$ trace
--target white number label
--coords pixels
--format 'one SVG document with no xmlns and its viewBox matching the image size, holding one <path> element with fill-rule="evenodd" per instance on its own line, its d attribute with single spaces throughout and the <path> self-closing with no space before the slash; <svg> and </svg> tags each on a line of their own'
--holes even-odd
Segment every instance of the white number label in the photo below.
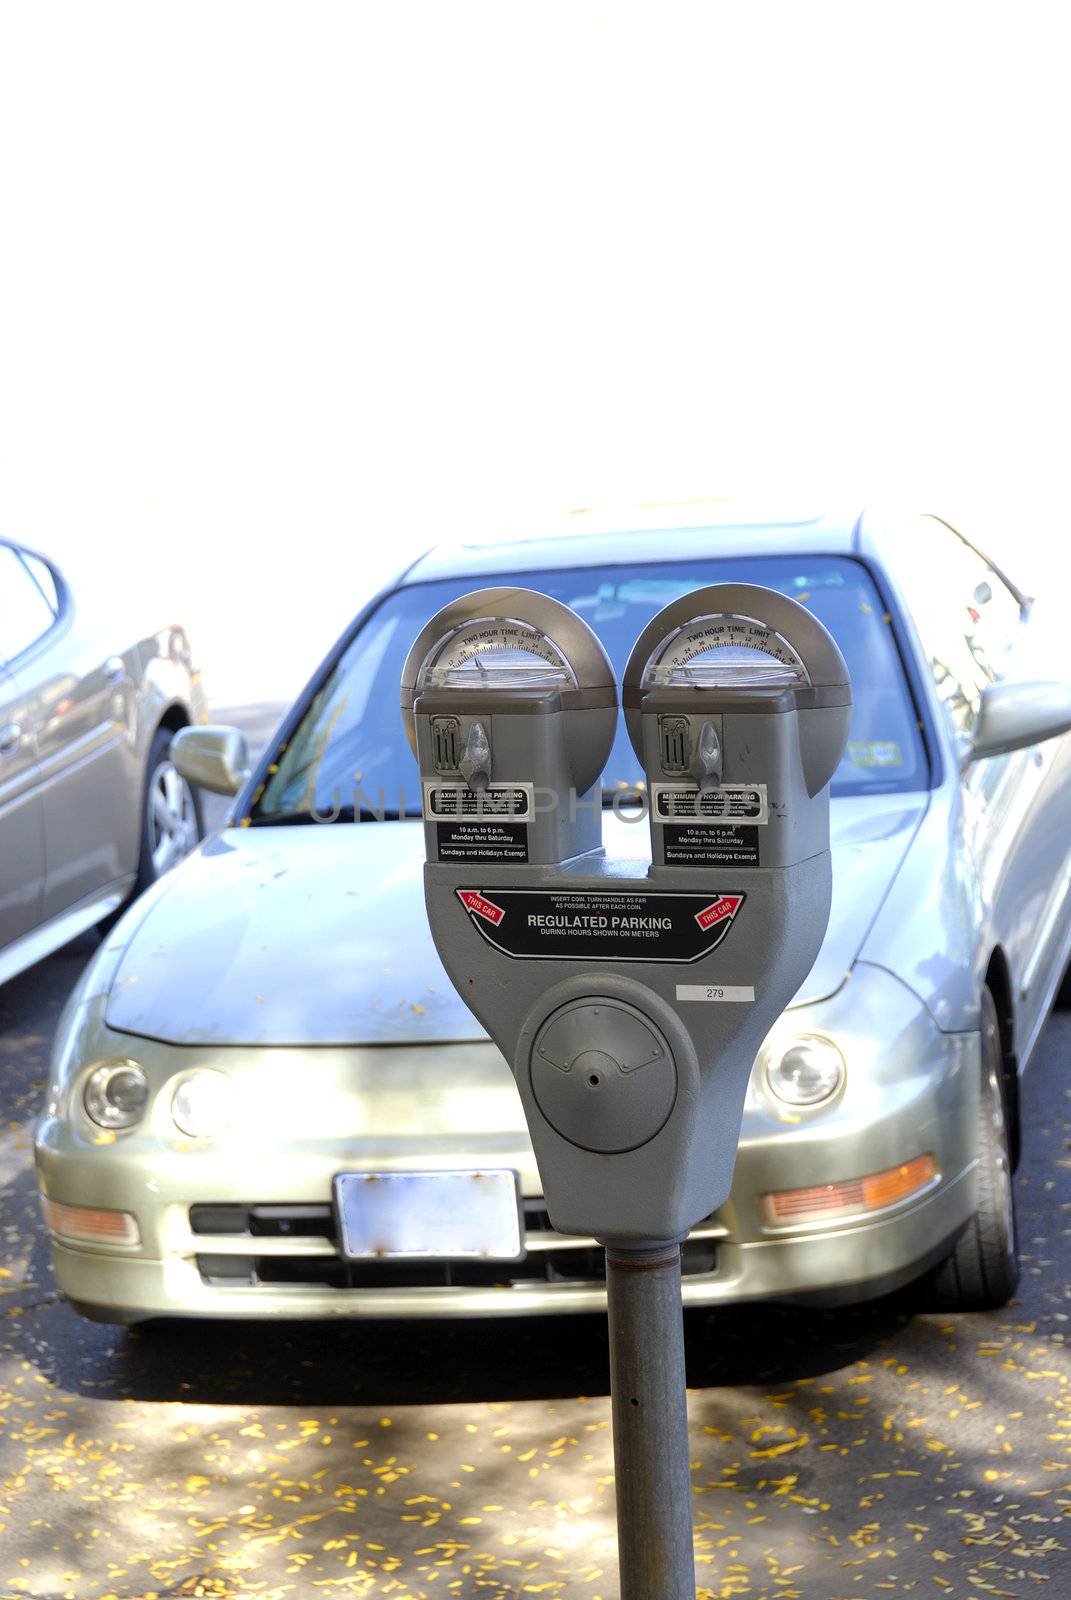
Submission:
<svg viewBox="0 0 1071 1600">
<path fill-rule="evenodd" d="M 677 984 L 676 989 L 677 1001 L 697 1002 L 753 1003 L 755 998 L 754 988 L 749 986 L 695 985 Z"/>
</svg>

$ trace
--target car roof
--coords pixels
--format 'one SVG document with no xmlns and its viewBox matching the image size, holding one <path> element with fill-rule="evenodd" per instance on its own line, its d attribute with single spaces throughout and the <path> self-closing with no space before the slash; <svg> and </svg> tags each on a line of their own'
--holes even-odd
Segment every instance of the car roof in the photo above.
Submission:
<svg viewBox="0 0 1071 1600">
<path fill-rule="evenodd" d="M 651 506 L 616 514 L 602 510 L 574 511 L 558 524 L 502 538 L 477 539 L 435 546 L 409 567 L 402 581 L 411 585 L 437 578 L 488 578 L 494 574 L 575 566 L 609 566 L 714 555 L 758 555 L 766 543 L 772 555 L 855 555 L 861 514 L 835 515 L 803 510 L 776 513 L 772 506 L 747 509 L 736 502 L 713 501 L 677 506 Z"/>
<path fill-rule="evenodd" d="M 435 546 L 415 562 L 401 581 L 406 584 L 456 577 L 491 577 L 498 573 L 632 563 L 646 560 L 757 555 L 767 543 L 771 553 L 849 555 L 859 551 L 860 512 L 844 515 L 801 512 L 776 515 L 772 508 L 759 507 L 752 512 L 730 502 L 636 508 L 617 515 L 604 511 L 573 512 L 559 524 L 501 538 L 492 537 Z"/>
</svg>

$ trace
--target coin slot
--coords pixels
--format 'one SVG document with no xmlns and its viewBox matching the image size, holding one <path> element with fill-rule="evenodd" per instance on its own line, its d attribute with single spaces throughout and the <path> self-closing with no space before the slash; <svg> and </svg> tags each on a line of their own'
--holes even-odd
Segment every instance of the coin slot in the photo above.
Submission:
<svg viewBox="0 0 1071 1600">
<path fill-rule="evenodd" d="M 434 749 L 433 757 L 435 766 L 438 771 L 457 772 L 460 754 L 459 742 L 460 720 L 455 717 L 433 717 L 432 722 Z"/>
<path fill-rule="evenodd" d="M 668 773 L 685 773 L 688 769 L 690 750 L 690 744 L 687 719 L 683 717 L 659 716 L 659 727 L 661 746 L 661 755 L 663 770 Z"/>
</svg>

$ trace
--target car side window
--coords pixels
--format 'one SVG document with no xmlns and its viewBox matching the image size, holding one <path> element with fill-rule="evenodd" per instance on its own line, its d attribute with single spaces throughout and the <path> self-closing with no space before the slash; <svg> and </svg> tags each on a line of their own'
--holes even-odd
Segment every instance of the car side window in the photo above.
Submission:
<svg viewBox="0 0 1071 1600">
<path fill-rule="evenodd" d="M 0 658 L 12 662 L 45 635 L 56 622 L 59 611 L 59 598 L 54 577 L 46 564 L 29 553 L 12 546 L 0 544 Z"/>
<path fill-rule="evenodd" d="M 898 524 L 891 532 L 888 563 L 897 578 L 915 622 L 938 693 L 955 732 L 969 735 L 976 721 L 983 689 L 1003 675 L 1022 623 L 1022 605 L 999 573 L 974 549 L 938 518 L 926 516 Z"/>
</svg>

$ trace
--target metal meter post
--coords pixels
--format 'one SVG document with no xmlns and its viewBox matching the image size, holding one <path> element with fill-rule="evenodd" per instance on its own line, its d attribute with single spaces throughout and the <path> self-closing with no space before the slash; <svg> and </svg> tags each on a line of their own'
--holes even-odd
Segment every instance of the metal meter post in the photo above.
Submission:
<svg viewBox="0 0 1071 1600">
<path fill-rule="evenodd" d="M 630 657 L 623 684 L 624 713 L 650 796 L 652 863 L 609 860 L 601 847 L 601 809 L 591 792 L 605 766 L 616 726 L 616 686 L 605 652 L 581 618 L 546 596 L 507 588 L 481 591 L 443 608 L 416 640 L 403 673 L 402 709 L 421 768 L 427 849 L 426 898 L 433 938 L 451 981 L 510 1061 L 525 1110 L 551 1222 L 559 1232 L 593 1235 L 606 1247 L 622 1600 L 691 1600 L 694 1594 L 679 1249 L 689 1229 L 728 1198 L 750 1068 L 767 1031 L 796 991 L 817 955 L 829 915 L 828 785 L 846 740 L 851 700 L 846 664 L 829 635 L 804 607 L 767 589 L 725 584 L 691 593 L 666 608 L 645 628 Z"/>
</svg>

